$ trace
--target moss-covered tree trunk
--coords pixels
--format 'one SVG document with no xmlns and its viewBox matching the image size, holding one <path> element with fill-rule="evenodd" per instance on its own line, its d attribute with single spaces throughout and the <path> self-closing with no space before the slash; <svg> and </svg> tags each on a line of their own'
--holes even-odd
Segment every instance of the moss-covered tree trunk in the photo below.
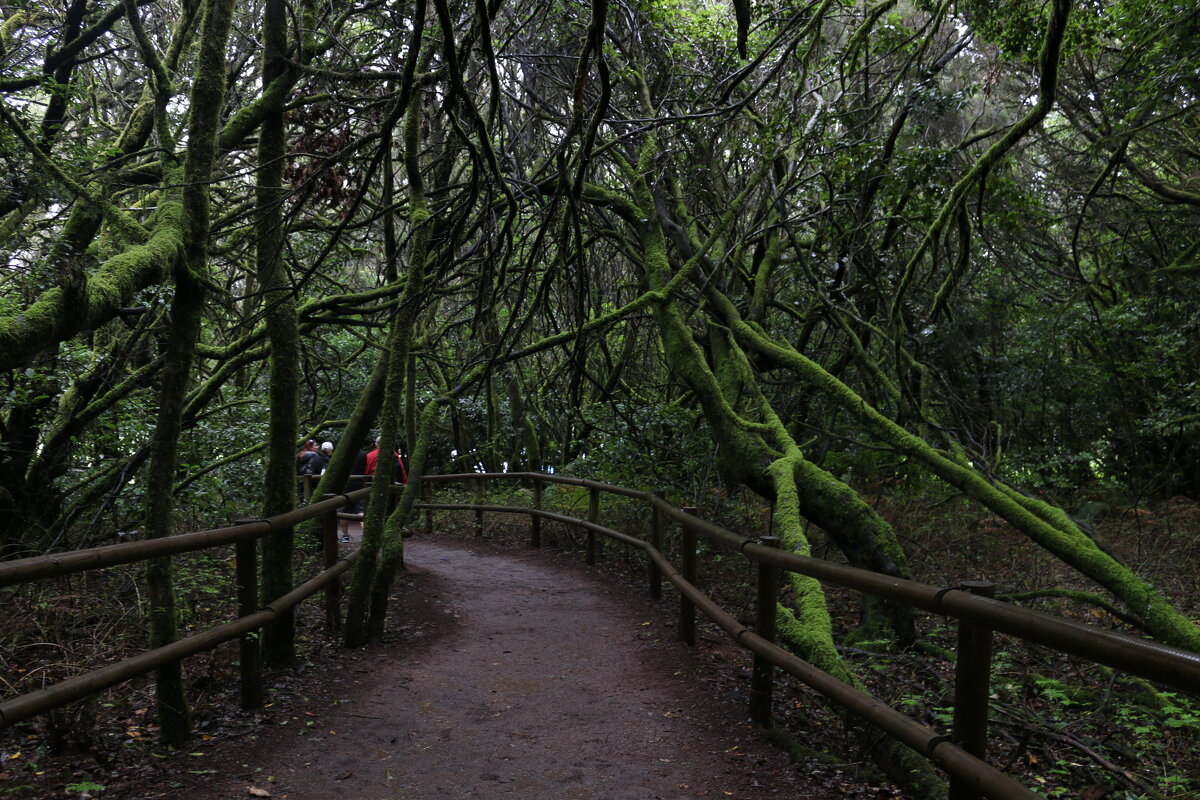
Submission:
<svg viewBox="0 0 1200 800">
<path fill-rule="evenodd" d="M 387 364 L 380 424 L 379 455 L 364 518 L 361 544 L 348 591 L 344 635 L 346 647 L 359 647 L 368 643 L 368 618 L 371 588 L 381 565 L 381 556 L 391 500 L 391 489 L 395 467 L 395 459 L 389 455 L 394 451 L 402 421 L 399 415 L 399 400 L 403 392 L 404 368 L 396 354 L 400 346 L 400 339 L 397 315 L 393 316 L 386 355 Z"/>
<path fill-rule="evenodd" d="M 158 417 L 151 444 L 151 467 L 146 489 L 146 530 L 149 537 L 169 536 L 173 531 L 173 483 L 177 464 L 178 440 L 195 345 L 199 335 L 207 278 L 207 260 L 210 219 L 208 187 L 216 156 L 215 142 L 225 90 L 225 48 L 231 25 L 233 0 L 210 0 L 205 6 L 194 74 L 186 166 L 181 175 L 184 183 L 182 228 L 183 258 L 174 266 L 175 290 L 165 366 L 160 378 Z M 150 639 L 152 648 L 168 644 L 177 638 L 177 622 L 170 559 L 159 559 L 147 564 Z M 169 744 L 178 745 L 190 735 L 181 665 L 177 662 L 156 671 L 156 696 L 162 739 Z"/>
<path fill-rule="evenodd" d="M 388 340 L 387 365 L 380 431 L 380 454 L 363 528 L 363 538 L 349 593 L 345 639 L 347 646 L 358 646 L 381 634 L 386 607 L 386 595 L 396 572 L 403 564 L 402 520 L 388 510 L 395 460 L 389 455 L 399 449 L 401 433 L 406 426 L 402 407 L 414 328 L 418 315 L 417 302 L 424 288 L 430 211 L 426 199 L 420 167 L 420 142 L 421 98 L 413 95 L 404 119 L 404 159 L 409 195 L 409 220 L 412 230 L 408 268 L 399 302 L 392 317 Z"/>
<path fill-rule="evenodd" d="M 408 469 L 408 482 L 385 525 L 383 546 L 379 566 L 370 588 L 367 634 L 369 640 L 376 642 L 382 640 L 388 609 L 390 591 L 398 572 L 404 567 L 404 531 L 412 514 L 413 506 L 420 493 L 430 441 L 437 424 L 439 405 L 436 401 L 431 401 L 421 415 L 416 434 L 416 439 L 411 448 Z"/>
<path fill-rule="evenodd" d="M 410 105 L 404 127 L 404 159 L 409 195 L 409 220 L 412 230 L 407 278 L 394 323 L 397 328 L 396 344 L 390 369 L 395 377 L 389 375 L 388 390 L 397 392 L 392 403 L 385 397 L 384 407 L 392 410 L 392 419 L 386 421 L 381 432 L 384 437 L 391 433 L 393 446 L 398 446 L 399 436 L 409 415 L 401 412 L 418 315 L 418 304 L 425 287 L 431 212 L 427 201 L 421 172 L 419 140 L 421 107 L 419 96 Z M 377 640 L 382 636 L 390 589 L 397 573 L 403 566 L 403 532 L 419 480 L 410 477 L 402 499 L 384 525 L 381 559 L 370 585 L 367 630 L 368 637 Z M 418 442 L 409 442 L 411 449 L 410 470 L 419 453 L 421 463 L 416 467 L 422 470 L 428 439 L 428 426 L 423 424 L 417 430 Z"/>
<path fill-rule="evenodd" d="M 181 274 L 177 279 L 171 310 L 171 325 L 166 347 L 167 363 L 160 376 L 159 406 L 154 434 L 151 442 L 150 467 L 145 489 L 146 536 L 151 539 L 173 534 L 173 485 L 177 462 L 177 440 L 180 432 L 183 402 L 190 376 L 193 350 L 199 331 L 204 295 L 203 285 Z M 179 637 L 171 557 L 149 559 L 146 569 L 150 648 L 162 647 L 175 641 Z M 177 661 L 156 670 L 156 703 L 162 741 L 177 747 L 188 738 L 190 732 L 182 663 Z"/>
<path fill-rule="evenodd" d="M 264 115 L 258 146 L 256 273 L 263 295 L 265 320 L 270 347 L 269 428 L 268 453 L 263 502 L 263 516 L 271 516 L 291 510 L 297 501 L 295 457 L 297 442 L 300 365 L 300 341 L 296 303 L 285 266 L 282 204 L 285 199 L 282 183 L 286 142 L 282 103 L 277 101 Z M 293 529 L 285 528 L 272 531 L 263 541 L 261 585 L 264 605 L 288 592 L 293 586 Z M 283 0 L 266 0 L 263 16 L 263 53 L 262 76 L 264 87 L 284 74 L 287 45 L 287 22 Z M 295 658 L 294 615 L 290 610 L 271 622 L 263 631 L 263 655 L 266 666 L 282 666 Z"/>
</svg>

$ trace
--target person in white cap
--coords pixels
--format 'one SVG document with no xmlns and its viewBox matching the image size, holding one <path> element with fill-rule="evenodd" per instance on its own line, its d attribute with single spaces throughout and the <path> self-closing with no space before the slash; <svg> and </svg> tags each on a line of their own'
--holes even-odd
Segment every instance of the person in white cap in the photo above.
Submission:
<svg viewBox="0 0 1200 800">
<path fill-rule="evenodd" d="M 320 456 L 322 461 L 320 474 L 324 473 L 332 457 L 334 449 L 334 444 L 329 441 L 324 441 L 320 447 Z"/>
</svg>

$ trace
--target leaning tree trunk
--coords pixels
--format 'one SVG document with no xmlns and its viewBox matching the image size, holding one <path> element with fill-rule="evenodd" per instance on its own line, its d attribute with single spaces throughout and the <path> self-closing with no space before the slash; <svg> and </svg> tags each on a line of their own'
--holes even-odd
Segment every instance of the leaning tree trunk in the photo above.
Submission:
<svg viewBox="0 0 1200 800">
<path fill-rule="evenodd" d="M 404 157 L 409 189 L 409 218 L 412 231 L 407 278 L 394 321 L 396 335 L 384 405 L 390 412 L 382 428 L 381 456 L 396 444 L 406 416 L 401 410 L 420 298 L 425 285 L 428 256 L 429 229 L 432 223 L 421 174 L 419 157 L 420 99 L 414 97 L 405 120 Z M 382 635 L 387 609 L 388 595 L 396 574 L 403 565 L 403 530 L 418 482 L 410 478 L 401 502 L 382 526 L 382 552 L 378 567 L 371 580 L 367 626 L 367 636 L 377 641 Z M 410 469 L 419 452 L 421 462 L 418 466 L 422 471 L 428 438 L 428 425 L 422 425 L 417 434 L 422 441 L 414 443 Z M 390 448 L 382 451 L 384 443 Z"/>
<path fill-rule="evenodd" d="M 799 352 L 766 336 L 762 331 L 740 319 L 731 304 L 721 309 L 722 318 L 742 345 L 779 366 L 791 369 L 798 379 L 821 391 L 878 438 L 997 514 L 1068 565 L 1095 581 L 1123 602 L 1145 630 L 1166 643 L 1200 652 L 1200 629 L 1137 574 L 1102 549 L 1062 511 L 1042 501 L 1024 496 L 1001 484 L 994 484 L 977 470 L 938 451 L 864 401 L 861 396 Z"/>
<path fill-rule="evenodd" d="M 360 647 L 368 643 L 368 613 L 371 587 L 376 579 L 391 499 L 391 487 L 395 466 L 395 458 L 391 455 L 397 442 L 400 423 L 398 402 L 403 390 L 404 364 L 396 356 L 399 346 L 399 322 L 397 313 L 392 320 L 386 356 L 388 367 L 385 380 L 377 461 L 363 523 L 362 537 L 347 596 L 344 642 L 347 647 Z"/>
<path fill-rule="evenodd" d="M 403 566 L 403 534 L 413 511 L 413 506 L 421 491 L 430 442 L 437 425 L 440 403 L 436 400 L 430 402 L 421 414 L 415 440 L 412 447 L 408 471 L 408 482 L 394 510 L 387 520 L 384 544 L 378 570 L 371 588 L 368 624 L 368 637 L 374 641 L 379 641 L 383 635 L 391 587 L 397 573 Z"/>
</svg>

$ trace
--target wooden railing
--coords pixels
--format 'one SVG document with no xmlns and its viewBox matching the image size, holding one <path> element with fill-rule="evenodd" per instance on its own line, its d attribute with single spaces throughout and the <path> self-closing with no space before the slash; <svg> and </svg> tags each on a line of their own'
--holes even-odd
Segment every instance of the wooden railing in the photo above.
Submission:
<svg viewBox="0 0 1200 800">
<path fill-rule="evenodd" d="M 543 518 L 582 527 L 586 533 L 585 559 L 594 564 L 597 534 L 643 551 L 648 559 L 650 593 L 658 597 L 663 576 L 680 590 L 679 637 L 693 644 L 695 611 L 700 610 L 754 656 L 750 696 L 750 716 L 763 723 L 769 721 L 774 668 L 781 669 L 943 768 L 951 777 L 951 800 L 985 797 L 1012 800 L 1041 797 L 985 762 L 992 631 L 997 631 L 1193 693 L 1200 693 L 1200 654 L 1011 605 L 988 597 L 991 585 L 977 582 L 941 588 L 782 551 L 772 537 L 749 538 L 704 521 L 651 493 L 581 479 L 532 473 L 470 474 L 425 476 L 425 502 L 417 505 L 430 513 L 436 510 L 474 510 L 477 531 L 481 531 L 483 512 L 519 513 L 531 515 L 530 546 L 539 546 Z M 955 709 L 951 736 L 942 735 L 780 648 L 773 642 L 778 570 L 789 571 L 960 621 L 955 684 Z M 756 625 L 748 629 L 696 587 L 696 536 L 759 564 Z M 533 481 L 534 507 L 432 502 L 432 486 L 447 481 L 495 481 Z M 603 492 L 639 499 L 652 507 L 652 518 L 649 542 L 598 524 L 599 496 Z M 540 508 L 545 482 L 581 487 L 589 491 L 588 520 L 580 520 Z M 681 564 L 678 569 L 661 555 L 663 528 L 666 518 L 680 524 Z"/>
<path fill-rule="evenodd" d="M 0 701 L 0 729 L 94 694 L 172 662 L 210 649 L 236 638 L 241 638 L 240 678 L 242 707 L 253 708 L 263 705 L 262 679 L 257 637 L 251 635 L 321 590 L 326 592 L 326 625 L 335 630 L 339 619 L 340 585 L 337 579 L 351 567 L 358 552 L 353 551 L 340 558 L 337 541 L 337 511 L 347 503 L 369 495 L 370 488 L 337 496 L 277 516 L 250 521 L 224 528 L 37 557 L 0 562 L 0 587 L 228 545 L 235 546 L 238 618 L 223 625 L 29 693 Z M 259 604 L 257 540 L 274 531 L 318 518 L 322 519 L 324 570 L 285 595 L 265 605 Z"/>
<path fill-rule="evenodd" d="M 535 473 L 469 474 L 425 476 L 420 487 L 427 532 L 435 511 L 474 510 L 477 532 L 483 532 L 483 513 L 519 513 L 531 516 L 530 545 L 539 546 L 543 519 L 583 528 L 585 560 L 595 563 L 598 536 L 621 542 L 646 554 L 648 590 L 659 598 L 663 577 L 679 589 L 679 638 L 693 644 L 697 609 L 755 655 L 750 689 L 751 716 L 764 724 L 770 719 L 775 669 L 783 670 L 944 769 L 950 775 L 953 800 L 984 796 L 1001 800 L 1030 800 L 1039 796 L 985 762 L 991 633 L 995 630 L 1190 692 L 1200 692 L 1200 654 L 1020 608 L 986 597 L 987 587 L 979 584 L 940 588 L 782 551 L 771 537 L 752 539 L 707 522 L 651 493 L 580 479 Z M 327 626 L 336 629 L 339 617 L 340 577 L 353 564 L 355 551 L 340 557 L 336 538 L 338 509 L 370 493 L 366 489 L 330 497 L 282 515 L 214 530 L 0 563 L 0 587 L 51 577 L 231 544 L 237 548 L 238 620 L 40 690 L 0 702 L 0 728 L 88 696 L 166 664 L 241 636 L 241 694 L 244 707 L 262 704 L 262 686 L 255 631 L 324 588 Z M 960 620 L 953 731 L 945 736 L 800 659 L 773 643 L 779 570 L 787 570 L 912 607 Z M 325 570 L 261 609 L 258 603 L 256 541 L 272 531 L 321 518 Z M 696 536 L 756 562 L 759 574 L 755 626 L 746 627 L 696 587 Z M 434 486 L 447 482 L 516 481 L 533 485 L 533 506 L 433 502 Z M 639 499 L 651 508 L 651 526 L 648 541 L 598 524 L 601 492 Z M 543 485 L 549 483 L 583 487 L 589 492 L 588 519 L 580 519 L 542 508 Z M 681 564 L 676 568 L 661 552 L 666 521 L 680 524 Z"/>
</svg>

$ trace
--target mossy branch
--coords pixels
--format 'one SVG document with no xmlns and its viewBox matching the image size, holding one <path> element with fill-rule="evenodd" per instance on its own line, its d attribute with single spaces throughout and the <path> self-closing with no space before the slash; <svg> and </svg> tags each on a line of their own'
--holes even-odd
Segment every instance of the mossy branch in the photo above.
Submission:
<svg viewBox="0 0 1200 800">
<path fill-rule="evenodd" d="M 83 288 L 82 306 L 67 302 L 67 292 L 57 287 L 45 291 L 23 312 L 0 319 L 0 369 L 11 369 L 22 365 L 48 345 L 65 340 L 78 333 L 94 329 L 113 319 L 121 308 L 126 307 L 137 292 L 162 280 L 180 259 L 183 251 L 182 206 L 177 192 L 171 192 L 157 210 L 153 229 L 144 244 L 134 245 L 104 262 L 87 280 Z"/>
<path fill-rule="evenodd" d="M 145 243 L 149 237 L 148 231 L 138 222 L 105 198 L 99 197 L 69 175 L 58 165 L 56 161 L 37 144 L 19 121 L 0 103 L 0 118 L 25 146 L 37 164 L 50 174 L 81 202 L 86 203 L 99 211 L 107 222 L 128 242 L 139 244 Z"/>
<path fill-rule="evenodd" d="M 953 461 L 881 413 L 850 388 L 803 354 L 770 338 L 757 328 L 741 320 L 732 303 L 720 307 L 720 314 L 744 347 L 790 369 L 804 381 L 816 387 L 863 424 L 877 437 L 982 504 L 1023 532 L 1033 541 L 1114 594 L 1137 616 L 1145 620 L 1144 629 L 1165 642 L 1200 652 L 1200 629 L 1172 606 L 1146 582 L 1100 548 L 1061 511 L 1033 498 L 1027 498 L 1002 485 L 994 485 L 976 470 Z"/>
</svg>

